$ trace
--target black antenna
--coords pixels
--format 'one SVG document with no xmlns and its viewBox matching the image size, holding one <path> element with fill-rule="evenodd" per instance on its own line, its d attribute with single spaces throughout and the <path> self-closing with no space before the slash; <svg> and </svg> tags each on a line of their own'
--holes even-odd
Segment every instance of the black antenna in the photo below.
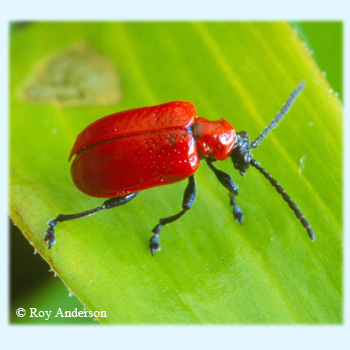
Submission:
<svg viewBox="0 0 350 350">
<path fill-rule="evenodd" d="M 315 235 L 313 230 L 311 227 L 311 225 L 301 212 L 297 206 L 291 198 L 285 191 L 279 183 L 260 165 L 260 163 L 253 159 L 251 159 L 250 164 L 258 170 L 265 178 L 269 180 L 271 184 L 283 198 L 284 200 L 294 212 L 296 216 L 300 221 L 303 226 L 307 231 L 308 234 L 312 241 L 315 239 Z"/>
<path fill-rule="evenodd" d="M 305 81 L 301 81 L 297 87 L 294 90 L 282 108 L 275 117 L 259 136 L 259 137 L 250 144 L 250 148 L 256 148 L 260 143 L 272 129 L 276 127 L 278 123 L 279 122 L 283 119 L 284 115 L 288 112 L 295 100 L 303 89 L 305 87 L 306 83 Z"/>
</svg>

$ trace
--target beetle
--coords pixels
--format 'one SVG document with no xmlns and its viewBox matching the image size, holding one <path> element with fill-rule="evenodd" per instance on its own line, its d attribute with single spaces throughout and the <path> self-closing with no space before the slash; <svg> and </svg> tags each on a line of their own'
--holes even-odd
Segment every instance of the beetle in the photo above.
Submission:
<svg viewBox="0 0 350 350">
<path fill-rule="evenodd" d="M 293 91 L 282 108 L 268 125 L 252 143 L 247 132 L 237 132 L 229 122 L 223 119 L 212 121 L 197 116 L 195 108 L 190 102 L 176 101 L 155 106 L 139 108 L 115 113 L 97 120 L 88 126 L 79 134 L 68 159 L 75 156 L 71 168 L 71 174 L 76 187 L 87 195 L 104 198 L 109 198 L 99 207 L 75 214 L 60 214 L 49 222 L 45 238 L 49 249 L 53 246 L 55 239 L 54 230 L 58 222 L 76 219 L 91 215 L 101 211 L 123 205 L 134 199 L 140 191 L 157 186 L 178 182 L 187 178 L 189 182 L 184 193 L 181 211 L 174 215 L 160 219 L 158 224 L 153 228 L 149 246 L 152 255 L 160 250 L 159 237 L 162 227 L 180 218 L 191 208 L 196 198 L 197 190 L 194 174 L 198 167 L 200 160 L 204 160 L 220 182 L 229 191 L 229 201 L 235 219 L 238 223 L 243 224 L 244 215 L 237 203 L 238 188 L 230 175 L 214 167 L 215 161 L 222 161 L 230 157 L 235 167 L 243 177 L 250 166 L 253 166 L 267 179 L 293 211 L 313 241 L 316 235 L 308 221 L 291 198 L 280 185 L 252 156 L 252 151 L 282 119 L 305 86 L 303 80 Z"/>
</svg>

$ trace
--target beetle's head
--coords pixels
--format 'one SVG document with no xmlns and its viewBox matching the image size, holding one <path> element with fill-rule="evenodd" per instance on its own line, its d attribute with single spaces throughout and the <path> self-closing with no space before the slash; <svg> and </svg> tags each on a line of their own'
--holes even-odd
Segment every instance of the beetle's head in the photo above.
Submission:
<svg viewBox="0 0 350 350">
<path fill-rule="evenodd" d="M 243 131 L 236 134 L 236 139 L 234 147 L 230 155 L 235 169 L 239 171 L 242 176 L 244 176 L 249 167 L 252 156 L 251 150 L 251 146 L 248 133 Z"/>
</svg>

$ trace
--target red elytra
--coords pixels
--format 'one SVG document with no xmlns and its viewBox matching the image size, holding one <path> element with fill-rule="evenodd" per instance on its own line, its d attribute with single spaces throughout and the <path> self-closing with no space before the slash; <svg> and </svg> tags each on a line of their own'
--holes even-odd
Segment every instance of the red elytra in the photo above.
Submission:
<svg viewBox="0 0 350 350">
<path fill-rule="evenodd" d="M 211 121 L 198 117 L 195 108 L 191 103 L 183 101 L 175 101 L 156 106 L 134 109 L 112 114 L 96 121 L 84 129 L 79 135 L 72 149 L 69 159 L 76 154 L 71 169 L 72 178 L 76 186 L 83 192 L 91 196 L 107 198 L 120 196 L 157 186 L 169 184 L 180 181 L 189 177 L 198 169 L 200 158 L 211 157 L 217 160 L 225 160 L 230 154 L 235 143 L 236 133 L 231 124 L 225 120 Z"/>
<path fill-rule="evenodd" d="M 76 186 L 83 192 L 91 196 L 109 198 L 101 206 L 76 214 L 60 214 L 50 221 L 45 239 L 50 249 L 56 240 L 54 230 L 58 222 L 76 219 L 91 215 L 105 209 L 110 209 L 125 204 L 134 198 L 140 191 L 157 186 L 174 183 L 188 178 L 189 181 L 184 193 L 182 209 L 178 214 L 159 219 L 159 224 L 153 228 L 149 246 L 152 256 L 156 250 L 160 250 L 159 234 L 163 226 L 175 221 L 191 208 L 196 198 L 197 190 L 194 174 L 198 167 L 200 159 L 204 159 L 219 181 L 228 191 L 235 220 L 242 224 L 244 216 L 242 211 L 237 205 L 238 188 L 230 175 L 216 168 L 213 163 L 230 157 L 235 168 L 244 176 L 250 165 L 257 169 L 270 183 L 294 212 L 312 240 L 316 237 L 310 224 L 290 197 L 281 186 L 252 156 L 252 151 L 281 120 L 305 86 L 305 82 L 301 82 L 294 90 L 278 114 L 254 141 L 250 142 L 248 134 L 244 131 L 237 133 L 231 124 L 223 119 L 212 121 L 197 116 L 195 108 L 191 103 L 183 101 L 170 102 L 156 106 L 134 109 L 111 114 L 92 123 L 79 134 L 71 152 L 69 159 L 75 156 L 71 169 L 72 178 Z"/>
</svg>

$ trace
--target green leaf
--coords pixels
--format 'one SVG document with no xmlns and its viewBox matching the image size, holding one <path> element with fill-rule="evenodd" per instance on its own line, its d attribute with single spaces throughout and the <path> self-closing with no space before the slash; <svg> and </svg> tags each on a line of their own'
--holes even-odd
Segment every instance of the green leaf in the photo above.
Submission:
<svg viewBox="0 0 350 350">
<path fill-rule="evenodd" d="M 301 40 L 288 23 L 161 23 L 38 23 L 11 30 L 10 211 L 12 220 L 67 286 L 89 310 L 106 310 L 108 318 L 98 318 L 103 323 L 137 324 L 242 323 L 249 324 L 342 323 L 342 107 Z M 240 188 L 238 201 L 246 216 L 242 227 L 234 221 L 226 190 L 204 163 L 197 171 L 198 196 L 194 207 L 181 219 L 163 229 L 161 235 L 162 251 L 151 258 L 147 242 L 159 218 L 174 214 L 180 211 L 185 182 L 144 191 L 127 205 L 80 220 L 61 223 L 56 228 L 57 243 L 49 251 L 44 241 L 48 221 L 58 213 L 75 213 L 101 205 L 102 200 L 84 195 L 75 188 L 70 176 L 68 156 L 77 135 L 86 125 L 103 116 L 117 111 L 175 100 L 188 100 L 195 104 L 198 115 L 213 120 L 225 117 L 238 131 L 246 130 L 254 139 L 272 119 L 301 79 L 308 84 L 284 120 L 254 152 L 254 157 L 279 181 L 313 226 L 317 239 L 312 243 L 292 212 L 270 184 L 253 168 L 243 178 L 234 170 L 230 160 L 216 165 L 231 174 Z M 74 67 L 82 67 L 80 76 L 68 59 L 80 44 L 89 47 L 88 53 Z M 110 105 L 102 98 L 105 84 L 112 87 L 121 100 Z M 89 75 L 99 82 L 102 99 L 86 98 L 96 84 L 90 84 Z M 96 65 L 87 63 L 92 57 L 103 59 L 107 68 L 97 74 Z M 58 70 L 47 68 L 58 60 L 61 66 Z M 34 86 L 40 86 L 34 95 L 27 92 Z M 44 80 L 49 91 L 41 89 Z"/>
</svg>

